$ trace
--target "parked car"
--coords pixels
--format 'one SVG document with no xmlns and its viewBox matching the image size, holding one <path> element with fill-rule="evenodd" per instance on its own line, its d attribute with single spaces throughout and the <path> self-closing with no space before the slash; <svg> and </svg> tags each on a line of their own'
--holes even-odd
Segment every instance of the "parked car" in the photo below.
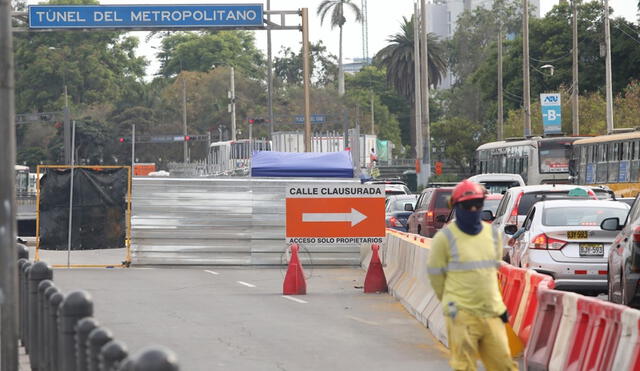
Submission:
<svg viewBox="0 0 640 371">
<path fill-rule="evenodd" d="M 607 292 L 607 258 L 610 247 L 616 236 L 616 231 L 603 230 L 600 226 L 603 220 L 610 218 L 625 218 L 630 207 L 621 202 L 601 200 L 552 200 L 537 202 L 531 207 L 523 223 L 523 227 L 511 253 L 510 259 L 512 264 L 521 267 L 533 269 L 541 273 L 551 275 L 554 279 L 556 288 L 574 290 L 589 290 Z"/>
<path fill-rule="evenodd" d="M 407 222 L 409 217 L 412 213 L 414 211 L 418 195 L 413 194 L 409 195 L 397 195 L 389 196 L 386 201 L 386 227 L 407 232 Z"/>
<path fill-rule="evenodd" d="M 619 232 L 614 241 L 608 255 L 608 297 L 611 302 L 627 305 L 640 308 L 640 204 L 640 195 L 636 197 L 627 216 L 622 218 L 613 218 L 605 219 L 601 224 L 602 229 L 614 232 Z"/>
<path fill-rule="evenodd" d="M 495 228 L 503 232 L 503 256 L 508 262 L 511 248 L 508 243 L 513 232 L 510 233 L 505 227 L 509 225 L 514 225 L 508 230 L 516 230 L 520 228 L 525 217 L 532 205 L 539 201 L 551 199 L 568 199 L 572 198 L 593 199 L 613 199 L 613 194 L 610 190 L 599 187 L 578 186 L 572 185 L 531 185 L 533 186 L 513 187 L 506 191 L 496 211 L 492 225 Z"/>
<path fill-rule="evenodd" d="M 480 174 L 470 177 L 469 180 L 482 184 L 487 189 L 489 193 L 504 193 L 508 189 L 512 187 L 522 186 L 526 185 L 523 179 L 519 174 L 503 173 L 487 173 L 485 174 Z"/>
<path fill-rule="evenodd" d="M 450 210 L 448 204 L 449 199 L 454 187 L 441 187 L 439 188 L 427 188 L 422 191 L 417 201 L 415 210 L 409 218 L 408 223 L 409 232 L 420 234 L 427 237 L 432 237 L 445 223 Z"/>
<path fill-rule="evenodd" d="M 485 199 L 483 208 L 481 216 L 482 220 L 492 223 L 494 215 L 503 196 L 502 194 L 487 194 Z M 452 208 L 446 222 L 447 223 L 455 219 L 455 208 Z"/>
</svg>

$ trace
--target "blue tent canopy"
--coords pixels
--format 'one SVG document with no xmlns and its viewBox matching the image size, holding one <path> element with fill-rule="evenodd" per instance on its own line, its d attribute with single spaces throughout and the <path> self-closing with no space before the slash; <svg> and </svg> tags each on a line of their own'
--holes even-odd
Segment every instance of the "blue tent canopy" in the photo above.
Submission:
<svg viewBox="0 0 640 371">
<path fill-rule="evenodd" d="M 257 151 L 253 153 L 251 168 L 251 176 L 258 177 L 326 177 L 353 178 L 353 168 L 350 151 L 334 152 L 306 152 L 302 153 L 292 152 Z"/>
</svg>

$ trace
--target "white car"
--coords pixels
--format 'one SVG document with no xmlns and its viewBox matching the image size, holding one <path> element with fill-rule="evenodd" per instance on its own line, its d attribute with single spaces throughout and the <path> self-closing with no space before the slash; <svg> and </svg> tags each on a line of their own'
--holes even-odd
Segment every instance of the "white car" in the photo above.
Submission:
<svg viewBox="0 0 640 371">
<path fill-rule="evenodd" d="M 470 177 L 469 180 L 470 180 L 483 185 L 487 189 L 489 193 L 504 193 L 508 188 L 519 186 L 524 186 L 526 185 L 523 179 L 519 174 L 503 173 L 488 173 L 484 174 L 480 174 Z"/>
<path fill-rule="evenodd" d="M 511 254 L 511 263 L 516 266 L 533 269 L 541 273 L 551 275 L 554 279 L 556 288 L 573 290 L 578 289 L 607 292 L 607 260 L 610 247 L 618 232 L 600 229 L 603 219 L 612 218 L 625 219 L 630 209 L 628 205 L 617 201 L 597 200 L 553 200 L 538 202 L 531 207 L 524 221 Z"/>
<path fill-rule="evenodd" d="M 563 199 L 580 198 L 585 200 L 592 199 L 611 199 L 613 194 L 612 192 L 606 189 L 595 187 L 568 185 L 532 185 L 534 186 L 512 187 L 506 191 L 495 213 L 494 219 L 492 223 L 492 227 L 503 233 L 503 256 L 508 262 L 511 248 L 509 241 L 515 230 L 520 228 L 525 217 L 532 205 L 539 201 L 550 199 Z"/>
</svg>

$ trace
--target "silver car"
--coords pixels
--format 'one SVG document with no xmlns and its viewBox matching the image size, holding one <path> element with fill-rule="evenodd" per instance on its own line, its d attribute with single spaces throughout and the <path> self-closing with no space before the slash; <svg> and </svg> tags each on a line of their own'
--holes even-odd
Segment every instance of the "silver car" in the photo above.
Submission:
<svg viewBox="0 0 640 371">
<path fill-rule="evenodd" d="M 531 268 L 541 273 L 548 274 L 554 277 L 556 287 L 562 289 L 607 291 L 607 260 L 609 249 L 618 231 L 605 231 L 600 228 L 601 220 L 616 217 L 623 221 L 628 214 L 629 206 L 622 202 L 602 200 L 552 200 L 536 202 L 531 208 L 524 221 L 521 229 L 516 233 L 517 237 L 510 257 L 512 264 L 522 267 Z"/>
<path fill-rule="evenodd" d="M 495 213 L 492 227 L 503 233 L 503 257 L 508 262 L 511 255 L 511 246 L 509 242 L 514 229 L 516 230 L 521 227 L 527 213 L 536 202 L 553 199 L 567 199 L 578 198 L 576 191 L 583 194 L 583 199 L 611 199 L 613 193 L 606 189 L 598 187 L 579 186 L 571 185 L 554 185 L 546 184 L 544 185 L 535 185 L 520 187 L 512 187 L 506 191 Z"/>
</svg>

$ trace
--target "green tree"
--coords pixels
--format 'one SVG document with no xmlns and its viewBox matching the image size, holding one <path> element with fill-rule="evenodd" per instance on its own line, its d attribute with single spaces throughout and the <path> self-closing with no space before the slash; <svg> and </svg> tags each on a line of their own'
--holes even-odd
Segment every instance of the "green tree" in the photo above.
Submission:
<svg viewBox="0 0 640 371">
<path fill-rule="evenodd" d="M 572 47 L 571 8 L 567 3 L 561 3 L 553 8 L 544 19 L 531 19 L 530 28 L 531 82 L 531 95 L 534 101 L 541 93 L 558 91 L 569 94 L 572 84 L 571 66 L 572 62 L 571 51 Z M 580 93 L 587 96 L 594 92 L 604 93 L 605 67 L 604 57 L 601 53 L 603 23 L 602 19 L 603 7 L 598 1 L 579 3 L 578 13 Z M 637 35 L 640 30 L 637 26 L 620 18 L 611 20 L 613 88 L 615 94 L 620 94 L 632 80 L 640 78 L 640 72 L 636 67 L 640 62 L 640 48 L 632 35 Z M 471 75 L 469 83 L 477 88 L 480 101 L 484 103 L 485 109 L 477 112 L 473 119 L 482 120 L 493 124 L 495 115 L 497 69 L 496 62 L 497 49 L 494 42 L 490 47 L 489 55 Z M 505 42 L 504 71 L 505 111 L 521 108 L 522 102 L 522 40 L 520 36 L 514 40 Z M 551 64 L 555 67 L 553 76 L 539 68 L 545 64 Z"/>
<path fill-rule="evenodd" d="M 415 74 L 414 69 L 414 41 L 413 32 L 414 22 L 413 17 L 410 21 L 403 17 L 403 22 L 401 26 L 401 32 L 394 35 L 386 40 L 390 43 L 378 52 L 374 58 L 374 64 L 386 68 L 387 83 L 395 89 L 397 93 L 409 101 L 412 108 L 411 113 L 411 121 L 410 130 L 411 144 L 415 152 L 415 116 L 414 112 L 415 100 L 414 96 L 415 82 L 414 78 Z M 444 53 L 441 45 L 434 34 L 429 33 L 427 36 L 428 50 L 427 60 L 429 73 L 428 80 L 430 85 L 437 86 L 440 82 L 446 70 L 446 64 L 444 58 Z"/>
<path fill-rule="evenodd" d="M 335 79 L 337 69 L 335 56 L 327 51 L 321 40 L 316 43 L 310 45 L 311 58 L 310 65 L 310 72 L 312 84 L 317 87 L 327 87 L 333 83 Z M 303 76 L 303 67 L 302 50 L 297 53 L 288 47 L 281 49 L 282 56 L 277 56 L 274 60 L 274 76 L 286 85 L 298 85 L 302 84 Z"/>
<path fill-rule="evenodd" d="M 264 74 L 264 57 L 261 51 L 256 48 L 254 35 L 251 31 L 234 30 L 229 31 L 179 32 L 173 33 L 162 38 L 160 50 L 156 55 L 161 61 L 159 74 L 165 77 L 174 77 L 182 71 L 194 71 L 205 72 L 220 66 L 232 66 L 253 78 L 262 78 Z"/>
<path fill-rule="evenodd" d="M 432 124 L 431 130 L 434 148 L 442 149 L 438 153 L 439 158 L 434 158 L 434 160 L 446 161 L 451 164 L 457 167 L 460 173 L 467 174 L 472 165 L 474 157 L 475 149 L 482 143 L 484 138 L 482 137 L 483 127 L 480 123 L 476 122 L 460 117 L 454 117 L 450 118 L 445 118 Z"/>
<path fill-rule="evenodd" d="M 324 0 L 318 5 L 317 12 L 317 16 L 318 14 L 323 24 L 326 14 L 331 11 L 331 28 L 339 27 L 339 44 L 338 67 L 338 92 L 341 97 L 344 93 L 344 74 L 342 57 L 343 41 L 343 27 L 346 22 L 345 11 L 345 7 L 351 10 L 354 14 L 357 22 L 362 22 L 362 15 L 359 7 L 352 2 L 352 0 Z"/>
</svg>

